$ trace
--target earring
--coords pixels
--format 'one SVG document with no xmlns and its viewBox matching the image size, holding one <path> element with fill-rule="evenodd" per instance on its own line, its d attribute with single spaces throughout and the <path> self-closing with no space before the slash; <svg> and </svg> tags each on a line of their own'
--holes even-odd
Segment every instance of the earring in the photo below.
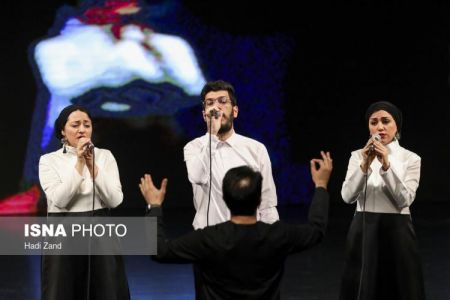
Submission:
<svg viewBox="0 0 450 300">
<path fill-rule="evenodd" d="M 395 135 L 395 138 L 398 140 L 400 140 L 401 135 L 400 134 L 398 131 Z"/>
<path fill-rule="evenodd" d="M 66 142 L 67 142 L 66 138 L 62 137 L 64 138 L 61 138 L 61 143 L 63 146 L 63 152 L 64 154 L 67 153 L 66 146 Z"/>
</svg>

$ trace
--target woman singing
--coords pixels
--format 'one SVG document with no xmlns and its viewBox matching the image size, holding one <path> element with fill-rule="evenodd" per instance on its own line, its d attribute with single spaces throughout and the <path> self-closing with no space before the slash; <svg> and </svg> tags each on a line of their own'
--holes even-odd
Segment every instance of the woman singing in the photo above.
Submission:
<svg viewBox="0 0 450 300">
<path fill-rule="evenodd" d="M 55 123 L 55 135 L 63 142 L 63 147 L 56 151 L 42 156 L 39 165 L 39 179 L 46 196 L 49 216 L 107 216 L 110 208 L 118 206 L 122 201 L 123 197 L 117 164 L 113 156 L 109 150 L 94 148 L 91 139 L 93 130 L 91 117 L 88 111 L 82 107 L 75 105 L 70 105 L 62 110 Z M 88 260 L 88 256 L 64 255 L 45 255 L 42 259 L 42 276 L 41 285 L 42 299 L 47 300 L 74 299 L 88 299 L 92 300 L 103 299 L 129 299 L 129 292 L 122 257 L 118 255 L 92 255 Z M 95 181 L 95 199 L 93 185 Z"/>
<path fill-rule="evenodd" d="M 399 141 L 402 124 L 402 112 L 390 102 L 382 101 L 371 104 L 366 113 L 366 120 L 371 137 L 362 149 L 352 152 L 345 180 L 341 192 L 343 200 L 347 203 L 357 203 L 356 211 L 348 233 L 346 251 L 346 260 L 340 294 L 340 300 L 417 300 L 425 299 L 422 269 L 409 207 L 414 201 L 420 178 L 421 158 L 416 154 L 400 146 Z"/>
</svg>

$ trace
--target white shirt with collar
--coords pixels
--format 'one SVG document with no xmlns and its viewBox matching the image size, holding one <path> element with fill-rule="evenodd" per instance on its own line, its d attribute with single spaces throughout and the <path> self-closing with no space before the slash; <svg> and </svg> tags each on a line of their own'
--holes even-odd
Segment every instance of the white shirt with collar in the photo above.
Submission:
<svg viewBox="0 0 450 300">
<path fill-rule="evenodd" d="M 209 133 L 193 140 L 184 147 L 184 159 L 186 163 L 189 181 L 191 182 L 193 187 L 194 205 L 196 210 L 196 214 L 192 226 L 196 229 L 202 228 L 224 222 L 230 220 L 230 213 L 223 199 L 222 190 L 222 181 L 227 171 L 235 167 L 246 165 L 261 173 L 263 178 L 262 186 L 261 203 L 257 211 L 257 219 L 267 223 L 272 223 L 280 219 L 276 208 L 277 202 L 276 187 L 273 179 L 270 159 L 266 147 L 261 143 L 252 139 L 235 133 L 233 129 L 232 135 L 225 141 L 220 141 L 216 135 L 211 135 L 212 145 L 211 149 L 212 163 L 212 178 L 211 197 L 209 211 L 209 224 L 207 224 L 207 213 L 209 190 L 210 163 L 209 142 Z"/>
<path fill-rule="evenodd" d="M 67 153 L 64 153 L 62 148 L 56 151 L 41 156 L 39 164 L 39 175 L 40 183 L 46 195 L 48 207 L 48 212 L 83 212 L 92 210 L 93 181 L 86 165 L 81 176 L 78 172 L 75 167 L 77 159 L 76 148 L 66 145 Z M 95 148 L 95 163 L 98 169 L 97 175 L 95 179 L 96 192 L 94 204 L 94 209 L 109 208 L 113 208 L 119 205 L 123 201 L 123 196 L 117 164 L 115 159 L 110 150 Z"/>
<path fill-rule="evenodd" d="M 409 207 L 415 199 L 416 191 L 419 185 L 420 177 L 421 158 L 416 154 L 400 146 L 397 140 L 394 140 L 386 146 L 389 152 L 388 157 L 390 165 L 389 169 L 385 171 L 381 168 L 381 164 L 376 157 L 370 166 L 368 173 L 367 194 L 365 206 L 365 211 L 369 212 L 382 213 L 410 214 Z M 353 203 L 357 200 L 357 211 L 362 211 L 362 207 L 364 199 L 365 175 L 360 167 L 363 161 L 362 150 L 352 151 L 345 180 L 342 187 L 341 193 L 343 200 L 347 203 Z"/>
</svg>

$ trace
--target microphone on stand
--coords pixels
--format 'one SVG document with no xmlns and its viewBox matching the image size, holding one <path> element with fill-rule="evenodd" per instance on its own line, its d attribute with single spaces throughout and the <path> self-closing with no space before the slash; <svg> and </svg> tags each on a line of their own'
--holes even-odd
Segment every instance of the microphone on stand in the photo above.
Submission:
<svg viewBox="0 0 450 300">
<path fill-rule="evenodd" d="M 95 146 L 94 145 L 92 142 L 89 142 L 86 146 L 86 150 L 89 152 L 93 152 Z"/>
<path fill-rule="evenodd" d="M 370 137 L 375 141 L 379 141 L 377 142 L 381 141 L 381 137 L 377 132 L 376 134 L 374 134 Z M 369 147 L 369 156 L 372 155 L 375 150 L 375 147 L 372 143 Z"/>
<path fill-rule="evenodd" d="M 213 117 L 217 119 L 218 119 L 220 115 L 220 111 L 219 111 L 215 109 L 211 109 L 209 112 L 208 116 L 211 118 Z"/>
</svg>

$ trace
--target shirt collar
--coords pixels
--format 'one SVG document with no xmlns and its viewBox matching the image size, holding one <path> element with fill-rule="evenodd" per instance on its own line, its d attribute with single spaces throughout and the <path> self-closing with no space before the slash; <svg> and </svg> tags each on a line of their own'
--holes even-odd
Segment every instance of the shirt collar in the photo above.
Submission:
<svg viewBox="0 0 450 300">
<path fill-rule="evenodd" d="M 239 135 L 235 133 L 234 128 L 231 129 L 232 133 L 228 139 L 224 141 L 219 140 L 219 143 L 225 143 L 231 146 L 231 147 L 235 146 L 238 142 L 239 138 Z M 207 132 L 204 136 L 204 137 L 207 141 L 209 138 L 209 133 Z"/>
<path fill-rule="evenodd" d="M 67 153 L 74 154 L 76 155 L 77 153 L 76 148 L 68 145 L 65 145 L 66 151 Z M 60 152 L 64 154 L 64 145 L 60 150 Z"/>
<path fill-rule="evenodd" d="M 399 143 L 397 139 L 394 139 L 387 145 L 386 146 L 389 151 L 389 153 L 393 153 L 394 152 L 398 149 L 400 148 L 400 147 Z"/>
<path fill-rule="evenodd" d="M 230 137 L 227 140 L 223 141 L 233 147 L 234 146 L 235 146 L 238 141 L 238 136 L 235 132 L 234 129 L 231 129 L 232 133 Z"/>
</svg>

